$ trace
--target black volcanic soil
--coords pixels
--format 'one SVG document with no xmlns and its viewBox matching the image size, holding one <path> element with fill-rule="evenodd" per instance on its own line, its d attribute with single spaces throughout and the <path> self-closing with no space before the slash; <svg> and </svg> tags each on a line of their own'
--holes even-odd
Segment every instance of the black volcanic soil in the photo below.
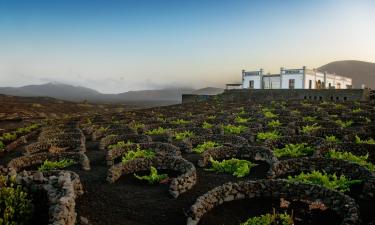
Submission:
<svg viewBox="0 0 375 225">
<path fill-rule="evenodd" d="M 186 224 L 186 217 L 185 213 L 198 197 L 217 186 L 232 181 L 236 181 L 248 179 L 260 179 L 265 177 L 269 167 L 266 163 L 258 162 L 258 166 L 253 168 L 248 178 L 239 179 L 229 174 L 219 174 L 197 167 L 198 177 L 203 179 L 199 179 L 197 184 L 191 190 L 175 199 L 168 194 L 168 184 L 151 185 L 138 181 L 131 175 L 124 176 L 112 185 L 105 181 L 107 169 L 105 158 L 105 152 L 98 149 L 98 142 L 87 141 L 87 154 L 91 161 L 92 171 L 85 171 L 77 170 L 86 192 L 77 202 L 77 209 L 79 216 L 83 216 L 88 218 L 91 224 L 96 225 L 108 225 L 112 224 L 123 225 L 159 225 L 163 224 L 174 225 Z M 269 212 L 279 201 L 263 200 L 243 201 L 229 203 L 219 207 L 206 215 L 200 224 L 236 224 L 236 221 L 242 220 L 258 213 Z M 337 224 L 338 219 L 333 212 L 322 212 L 310 214 L 301 208 L 300 217 L 306 219 L 312 216 L 315 219 L 311 224 Z M 190 161 L 195 162 L 199 157 L 195 154 L 184 154 L 183 156 Z M 326 221 L 322 223 L 318 221 Z"/>
</svg>

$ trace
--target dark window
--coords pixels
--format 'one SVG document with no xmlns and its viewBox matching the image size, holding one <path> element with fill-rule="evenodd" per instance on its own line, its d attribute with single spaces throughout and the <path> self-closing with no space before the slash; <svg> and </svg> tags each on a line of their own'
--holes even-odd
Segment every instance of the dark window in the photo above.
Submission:
<svg viewBox="0 0 375 225">
<path fill-rule="evenodd" d="M 314 100 L 318 99 L 317 98 L 317 96 L 314 96 Z"/>
<path fill-rule="evenodd" d="M 331 96 L 330 99 L 333 100 L 333 96 Z"/>
<path fill-rule="evenodd" d="M 319 100 L 322 100 L 323 99 L 321 95 L 319 98 Z"/>
<path fill-rule="evenodd" d="M 343 97 L 343 98 L 346 102 L 347 98 L 347 97 Z"/>
<path fill-rule="evenodd" d="M 312 89 L 312 80 L 309 80 L 309 89 Z"/>
<path fill-rule="evenodd" d="M 337 95 L 336 100 L 339 100 L 339 97 Z"/>
<path fill-rule="evenodd" d="M 289 79 L 289 89 L 294 89 L 295 87 L 295 79 Z"/>
<path fill-rule="evenodd" d="M 304 96 L 304 99 L 307 99 L 307 96 Z"/>
</svg>

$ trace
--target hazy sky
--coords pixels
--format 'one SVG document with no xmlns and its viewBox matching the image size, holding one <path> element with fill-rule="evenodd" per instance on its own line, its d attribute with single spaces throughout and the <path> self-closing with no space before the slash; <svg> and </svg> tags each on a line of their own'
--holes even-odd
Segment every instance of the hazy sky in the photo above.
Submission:
<svg viewBox="0 0 375 225">
<path fill-rule="evenodd" d="M 222 86 L 226 83 L 240 82 L 242 69 L 252 70 L 263 67 L 268 72 L 278 72 L 280 66 L 291 67 L 300 67 L 304 65 L 314 68 L 335 60 L 354 59 L 375 62 L 375 0 L 276 0 L 272 1 L 230 0 L 173 0 L 167 1 L 147 0 L 44 0 L 0 0 L 0 86 L 16 86 L 54 81 L 86 86 L 107 93 L 174 86 L 202 87 L 207 86 Z"/>
</svg>

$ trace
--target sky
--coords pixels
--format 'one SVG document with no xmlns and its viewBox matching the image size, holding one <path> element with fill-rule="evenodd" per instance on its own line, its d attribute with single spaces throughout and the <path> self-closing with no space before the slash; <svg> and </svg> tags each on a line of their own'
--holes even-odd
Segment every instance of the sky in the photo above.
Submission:
<svg viewBox="0 0 375 225">
<path fill-rule="evenodd" d="M 227 83 L 238 83 L 241 79 L 241 70 L 257 70 L 262 67 L 266 72 L 277 73 L 280 67 L 291 68 L 309 67 L 316 68 L 332 61 L 352 59 L 375 62 L 375 0 L 266 0 L 262 1 L 242 0 L 89 0 L 0 0 L 0 86 L 18 86 L 51 82 L 58 82 L 89 87 L 104 93 L 117 93 L 131 90 L 182 87 L 202 88 L 208 86 L 222 87 Z"/>
</svg>

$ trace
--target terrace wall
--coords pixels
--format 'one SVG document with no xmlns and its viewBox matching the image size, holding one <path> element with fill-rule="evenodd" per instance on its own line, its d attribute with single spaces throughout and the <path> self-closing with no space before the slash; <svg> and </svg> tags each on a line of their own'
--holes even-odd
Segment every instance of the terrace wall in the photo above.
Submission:
<svg viewBox="0 0 375 225">
<path fill-rule="evenodd" d="M 284 90 L 280 89 L 276 90 L 269 90 L 241 89 L 239 90 L 227 90 L 221 95 L 224 101 L 255 101 L 260 100 L 264 101 L 271 100 L 301 100 L 305 99 L 309 100 L 334 101 L 365 101 L 369 100 L 370 93 L 370 89 L 343 89 L 339 90 L 335 89 L 324 89 L 320 90 L 308 89 L 292 89 Z"/>
</svg>

